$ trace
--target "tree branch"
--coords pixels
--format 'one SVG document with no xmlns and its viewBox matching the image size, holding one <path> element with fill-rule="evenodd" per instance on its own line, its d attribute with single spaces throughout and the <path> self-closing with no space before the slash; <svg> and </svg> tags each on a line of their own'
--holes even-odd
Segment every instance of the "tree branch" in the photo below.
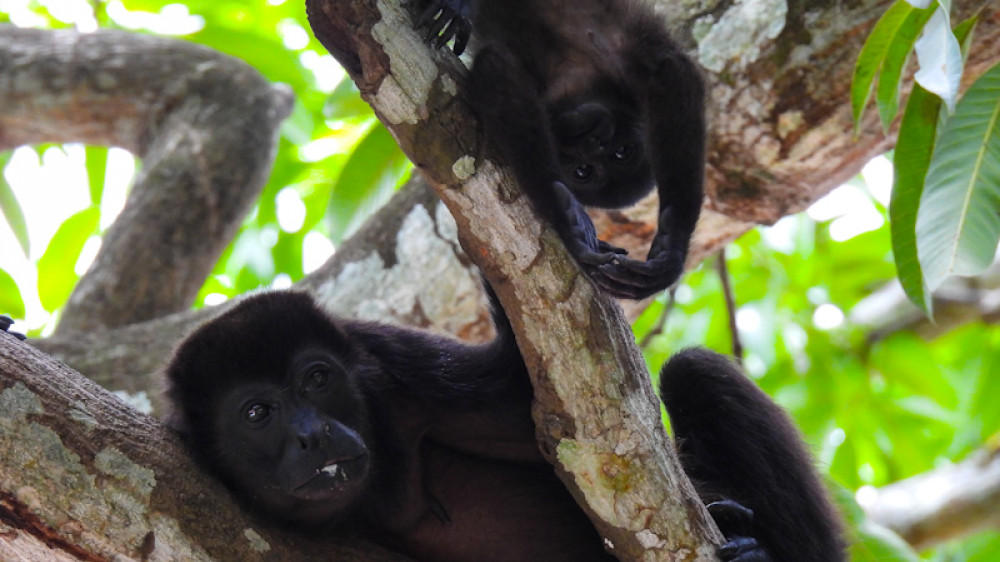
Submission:
<svg viewBox="0 0 1000 562">
<path fill-rule="evenodd" d="M 421 327 L 474 340 L 484 340 L 489 336 L 490 322 L 479 287 L 479 275 L 459 247 L 454 222 L 423 178 L 416 176 L 357 232 L 342 244 L 326 264 L 297 283 L 296 287 L 313 293 L 332 314 Z M 105 388 L 133 393 L 146 392 L 155 412 L 163 412 L 162 375 L 159 371 L 180 339 L 195 326 L 220 314 L 231 305 L 223 305 L 179 313 L 104 331 L 88 331 L 57 334 L 49 338 L 28 340 L 30 344 L 78 370 Z"/>
<path fill-rule="evenodd" d="M 57 329 L 59 333 L 83 332 L 120 326 L 187 309 L 264 186 L 274 158 L 279 125 L 292 109 L 293 96 L 286 86 L 273 86 L 248 64 L 191 42 L 109 30 L 86 34 L 68 30 L 37 30 L 0 26 L 0 150 L 41 142 L 78 142 L 127 148 L 143 160 L 143 166 L 133 185 L 124 210 L 103 238 L 101 249 L 88 273 L 77 284 L 64 310 Z"/>
<path fill-rule="evenodd" d="M 874 521 L 891 529 L 920 551 L 945 541 L 954 539 L 980 531 L 1000 528 L 1000 449 L 979 450 L 961 463 L 947 466 L 882 487 L 870 498 L 862 504 L 868 514 Z"/>
<path fill-rule="evenodd" d="M 541 449 L 607 541 L 608 549 L 622 560 L 670 560 L 694 557 L 712 559 L 719 536 L 684 475 L 660 421 L 658 402 L 618 304 L 596 292 L 572 262 L 554 231 L 538 223 L 526 200 L 519 198 L 508 173 L 497 165 L 490 148 L 478 145 L 472 115 L 464 104 L 453 102 L 464 71 L 453 56 L 433 54 L 411 27 L 409 14 L 395 2 L 361 0 L 348 2 L 314 0 L 306 3 L 315 36 L 340 60 L 408 156 L 424 172 L 457 221 L 461 243 L 492 282 L 510 316 L 535 387 L 534 415 Z"/>
</svg>

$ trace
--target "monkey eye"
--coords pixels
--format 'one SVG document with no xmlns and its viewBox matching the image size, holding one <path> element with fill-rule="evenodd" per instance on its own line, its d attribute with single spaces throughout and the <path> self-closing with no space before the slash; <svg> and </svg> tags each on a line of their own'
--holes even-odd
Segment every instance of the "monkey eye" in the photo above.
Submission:
<svg viewBox="0 0 1000 562">
<path fill-rule="evenodd" d="M 626 161 L 632 158 L 635 151 L 633 145 L 629 144 L 621 146 L 615 150 L 612 156 L 615 160 L 622 161 Z"/>
<path fill-rule="evenodd" d="M 574 179 L 580 181 L 585 181 L 589 179 L 593 174 L 594 170 L 593 166 L 589 164 L 583 164 L 574 169 L 572 173 Z"/>
<path fill-rule="evenodd" d="M 310 393 L 321 389 L 326 386 L 329 381 L 330 377 L 329 371 L 325 365 L 314 365 L 308 372 L 302 384 L 302 391 L 305 393 Z"/>
<path fill-rule="evenodd" d="M 269 417 L 271 413 L 271 409 L 267 404 L 255 403 L 247 406 L 244 411 L 243 416 L 246 421 L 252 424 L 261 423 Z"/>
</svg>

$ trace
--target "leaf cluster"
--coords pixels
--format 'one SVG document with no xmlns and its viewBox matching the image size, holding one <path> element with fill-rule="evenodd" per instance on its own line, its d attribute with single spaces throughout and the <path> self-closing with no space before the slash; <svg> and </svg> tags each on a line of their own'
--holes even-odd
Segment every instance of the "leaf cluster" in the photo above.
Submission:
<svg viewBox="0 0 1000 562">
<path fill-rule="evenodd" d="M 899 278 L 909 298 L 929 316 L 933 313 L 932 293 L 951 275 L 973 276 L 980 274 L 993 262 L 1000 234 L 1000 64 L 988 70 L 957 100 L 964 60 L 971 43 L 978 14 L 951 29 L 947 6 L 937 2 L 918 5 L 912 0 L 896 0 L 874 27 L 857 59 L 851 90 L 855 121 L 860 127 L 864 111 L 873 93 L 883 127 L 888 130 L 898 113 L 902 77 L 910 54 L 915 51 L 920 65 L 901 119 L 894 158 L 895 176 L 890 212 L 894 253 Z"/>
</svg>

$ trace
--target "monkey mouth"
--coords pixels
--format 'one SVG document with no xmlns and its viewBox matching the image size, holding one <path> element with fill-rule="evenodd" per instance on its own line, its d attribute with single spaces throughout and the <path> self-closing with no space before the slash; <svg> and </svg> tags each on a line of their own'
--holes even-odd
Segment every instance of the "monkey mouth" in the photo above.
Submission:
<svg viewBox="0 0 1000 562">
<path fill-rule="evenodd" d="M 316 469 L 315 476 L 326 475 L 330 477 L 336 477 L 339 475 L 344 479 L 349 478 L 347 473 L 349 465 L 363 461 L 368 456 L 365 452 L 352 457 L 345 457 L 327 460 L 321 468 Z"/>
<path fill-rule="evenodd" d="M 352 480 L 362 478 L 367 474 L 368 456 L 367 451 L 356 455 L 348 457 L 338 457 L 325 461 L 322 466 L 316 469 L 305 482 L 297 488 L 301 489 L 309 487 L 324 487 L 341 483 L 347 483 Z"/>
<path fill-rule="evenodd" d="M 302 479 L 298 485 L 288 491 L 291 496 L 310 501 L 341 502 L 349 501 L 363 490 L 368 479 L 368 471 L 369 465 L 367 453 L 362 453 L 356 456 L 335 458 L 323 462 L 322 466 L 314 469 Z"/>
</svg>

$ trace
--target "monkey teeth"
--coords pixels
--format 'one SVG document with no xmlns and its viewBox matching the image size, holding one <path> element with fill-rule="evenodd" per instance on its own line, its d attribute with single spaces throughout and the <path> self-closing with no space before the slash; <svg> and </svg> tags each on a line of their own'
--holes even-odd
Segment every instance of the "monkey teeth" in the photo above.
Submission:
<svg viewBox="0 0 1000 562">
<path fill-rule="evenodd" d="M 338 472 L 339 468 L 338 464 L 334 463 L 323 467 L 319 472 L 324 473 L 332 477 L 336 476 Z"/>
</svg>

